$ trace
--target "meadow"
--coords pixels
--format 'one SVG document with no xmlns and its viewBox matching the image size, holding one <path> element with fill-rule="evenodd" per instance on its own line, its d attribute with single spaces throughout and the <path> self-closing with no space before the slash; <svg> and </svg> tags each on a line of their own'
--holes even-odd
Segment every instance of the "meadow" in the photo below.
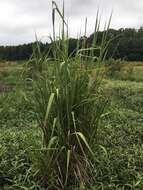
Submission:
<svg viewBox="0 0 143 190">
<path fill-rule="evenodd" d="M 92 148 L 95 152 L 95 165 L 92 175 L 93 179 L 90 189 L 109 190 L 115 189 L 120 190 L 143 190 L 143 100 L 142 96 L 143 92 L 143 63 L 136 63 L 128 62 L 122 69 L 118 75 L 111 78 L 104 76 L 103 82 L 104 93 L 109 95 L 109 102 L 105 112 L 102 117 L 100 122 L 100 126 L 98 130 L 98 135 L 95 143 Z M 0 99 L 1 104 L 0 115 L 0 189 L 8 190 L 25 189 L 29 190 L 36 189 L 48 189 L 42 186 L 39 179 L 37 179 L 36 174 L 37 173 L 35 164 L 39 161 L 39 151 L 41 147 L 41 130 L 37 126 L 37 122 L 33 110 L 30 106 L 23 93 L 23 89 L 22 85 L 15 86 L 20 79 L 23 63 L 12 63 L 4 64 L 0 63 L 0 76 L 1 74 L 0 84 L 4 86 L 13 86 L 13 88 L 8 91 L 1 88 Z M 130 76 L 126 74 L 126 78 L 123 74 L 132 64 L 133 70 Z"/>
<path fill-rule="evenodd" d="M 68 25 L 65 20 L 64 11 L 64 4 L 62 12 L 53 0 L 52 5 L 52 16 L 53 34 L 50 38 L 51 41 L 50 50 L 42 52 L 38 40 L 37 40 L 33 47 L 33 53 L 29 61 L 25 62 L 1 62 L 0 65 L 0 165 L 0 189 L 5 190 L 84 190 L 143 190 L 143 100 L 142 96 L 143 92 L 143 66 L 142 62 L 129 62 L 121 60 L 106 59 L 110 42 L 113 39 L 108 39 L 108 33 L 111 17 L 103 33 L 100 43 L 98 41 L 98 35 L 100 24 L 97 16 L 92 44 L 89 48 L 86 37 L 77 39 L 76 49 L 71 53 L 69 53 L 69 46 Z M 56 34 L 56 15 L 60 16 L 62 27 L 61 33 L 57 39 Z M 85 35 L 86 35 L 87 20 L 85 23 Z"/>
</svg>

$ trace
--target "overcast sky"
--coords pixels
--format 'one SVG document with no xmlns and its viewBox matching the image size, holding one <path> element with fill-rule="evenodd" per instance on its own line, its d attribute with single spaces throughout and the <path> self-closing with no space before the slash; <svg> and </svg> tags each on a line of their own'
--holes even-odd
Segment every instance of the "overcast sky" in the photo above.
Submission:
<svg viewBox="0 0 143 190">
<path fill-rule="evenodd" d="M 0 45 L 13 45 L 26 43 L 31 42 L 35 40 L 35 32 L 39 39 L 46 40 L 52 31 L 51 28 L 51 14 L 52 0 L 0 0 Z M 76 37 L 79 33 L 84 34 L 84 26 L 85 18 L 88 17 L 88 35 L 93 32 L 94 24 L 95 22 L 97 9 L 99 8 L 102 19 L 103 25 L 108 18 L 113 9 L 113 15 L 111 24 L 111 28 L 116 28 L 133 27 L 138 28 L 143 25 L 143 0 L 65 0 L 65 5 L 66 15 L 69 23 L 70 35 Z M 56 0 L 57 4 L 60 5 L 62 4 L 62 0 Z M 57 26 L 58 24 L 58 18 L 57 20 Z"/>
</svg>

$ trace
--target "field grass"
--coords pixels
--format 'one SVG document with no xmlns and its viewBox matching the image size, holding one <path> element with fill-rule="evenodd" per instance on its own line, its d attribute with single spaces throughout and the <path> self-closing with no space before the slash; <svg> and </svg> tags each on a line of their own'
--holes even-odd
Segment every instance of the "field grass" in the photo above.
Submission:
<svg viewBox="0 0 143 190">
<path fill-rule="evenodd" d="M 20 78 L 21 72 L 22 74 L 23 64 L 24 62 L 23 61 L 19 62 L 9 62 L 3 61 L 5 62 L 0 62 L 0 86 L 3 85 L 3 86 L 6 85 L 15 85 L 19 82 L 18 81 Z"/>
<path fill-rule="evenodd" d="M 133 69 L 132 76 L 124 77 L 123 76 L 127 66 L 124 67 L 120 74 L 120 77 L 116 78 L 105 78 L 102 85 L 104 89 L 104 93 L 110 97 L 108 108 L 102 117 L 98 134 L 99 134 L 93 147 L 95 154 L 94 170 L 92 174 L 94 178 L 91 185 L 90 190 L 143 190 L 143 84 L 142 79 L 143 67 L 143 63 L 128 63 L 127 65 L 133 65 Z M 4 91 L 0 93 L 0 154 L 0 189 L 5 190 L 47 190 L 40 183 L 36 175 L 35 164 L 39 162 L 39 151 L 41 147 L 41 130 L 37 126 L 36 118 L 32 108 L 26 99 L 25 95 L 23 94 L 23 90 L 21 87 L 15 90 L 8 92 Z M 16 89 L 16 85 L 22 66 L 18 64 L 7 64 L 7 66 L 2 65 L 0 68 L 0 84 L 5 85 L 14 86 Z M 6 75 L 2 73 L 6 71 Z M 74 187 L 70 187 L 70 189 L 74 189 Z"/>
<path fill-rule="evenodd" d="M 105 26 L 100 45 L 98 42 L 98 34 L 100 26 L 100 20 L 97 12 L 93 41 L 90 48 L 86 42 L 86 38 L 78 38 L 75 51 L 69 54 L 69 28 L 65 18 L 64 3 L 61 11 L 55 1 L 52 1 L 52 21 L 53 35 L 50 36 L 51 44 L 49 52 L 43 52 L 37 39 L 33 46 L 33 52 L 30 59 L 27 63 L 11 63 L 9 62 L 1 63 L 0 72 L 0 123 L 1 127 L 0 146 L 0 189 L 7 190 L 79 190 L 110 190 L 114 189 L 119 190 L 141 190 L 143 187 L 143 178 L 142 125 L 143 100 L 142 69 L 141 63 L 128 63 L 124 61 L 111 59 L 105 60 L 111 39 L 107 38 L 110 25 L 111 16 L 106 26 Z M 62 26 L 57 39 L 56 35 L 56 17 L 59 16 Z M 84 36 L 86 36 L 87 22 L 86 18 Z"/>
</svg>

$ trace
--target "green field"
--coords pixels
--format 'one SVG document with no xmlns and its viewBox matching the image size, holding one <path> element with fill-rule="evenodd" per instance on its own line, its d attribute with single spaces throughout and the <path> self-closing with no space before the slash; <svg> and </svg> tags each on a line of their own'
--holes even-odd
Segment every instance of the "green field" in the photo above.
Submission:
<svg viewBox="0 0 143 190">
<path fill-rule="evenodd" d="M 93 174 L 94 179 L 90 188 L 94 190 L 143 190 L 143 63 L 127 63 L 118 74 L 118 77 L 114 77 L 110 78 L 105 76 L 102 82 L 102 88 L 106 96 L 108 96 L 109 102 L 104 114 L 102 115 L 96 141 L 92 148 L 95 153 L 95 158 Z M 1 63 L 0 66 L 0 144 L 0 190 L 44 190 L 48 189 L 40 184 L 37 174 L 35 163 L 39 162 L 39 151 L 41 147 L 41 131 L 37 126 L 35 115 L 31 106 L 24 95 L 23 81 L 21 81 L 21 75 L 23 68 L 23 63 Z M 127 76 L 126 69 L 132 65 L 133 69 L 131 74 Z"/>
</svg>

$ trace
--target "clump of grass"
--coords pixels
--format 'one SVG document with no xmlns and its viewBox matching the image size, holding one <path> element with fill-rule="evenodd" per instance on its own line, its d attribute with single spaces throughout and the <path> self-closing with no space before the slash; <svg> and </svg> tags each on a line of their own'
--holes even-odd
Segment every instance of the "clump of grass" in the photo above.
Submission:
<svg viewBox="0 0 143 190">
<path fill-rule="evenodd" d="M 89 48 L 83 47 L 79 49 L 79 40 L 77 43 L 77 47 L 75 51 L 75 57 L 71 59 L 71 56 L 68 51 L 69 42 L 68 31 L 68 26 L 65 20 L 64 11 L 64 4 L 63 7 L 63 11 L 60 11 L 56 3 L 53 2 L 52 14 L 53 28 L 53 37 L 51 37 L 51 50 L 53 55 L 51 67 L 51 60 L 46 53 L 41 53 L 40 47 L 38 41 L 35 48 L 31 60 L 33 67 L 33 78 L 31 81 L 33 92 L 31 103 L 33 105 L 34 111 L 37 117 L 38 126 L 42 131 L 43 137 L 42 142 L 43 146 L 38 152 L 39 157 L 36 168 L 38 166 L 37 178 L 44 187 L 48 187 L 50 189 L 64 189 L 68 187 L 80 187 L 81 190 L 89 186 L 93 179 L 92 175 L 93 171 L 94 153 L 92 148 L 96 142 L 98 128 L 102 115 L 107 104 L 107 99 L 102 96 L 100 85 L 102 78 L 99 68 L 105 57 L 107 49 L 107 37 L 108 27 L 103 36 L 102 42 L 100 46 L 97 46 L 97 38 L 99 27 L 99 23 L 97 18 L 94 34 L 93 46 Z M 55 27 L 55 16 L 57 12 L 62 21 L 62 32 L 60 37 L 56 40 Z M 85 57 L 91 60 L 86 68 L 83 61 Z M 100 51 L 99 56 L 94 56 L 94 52 L 97 48 Z M 97 67 L 93 75 L 92 71 L 92 66 Z M 85 53 L 86 51 L 90 52 L 87 57 Z"/>
</svg>

